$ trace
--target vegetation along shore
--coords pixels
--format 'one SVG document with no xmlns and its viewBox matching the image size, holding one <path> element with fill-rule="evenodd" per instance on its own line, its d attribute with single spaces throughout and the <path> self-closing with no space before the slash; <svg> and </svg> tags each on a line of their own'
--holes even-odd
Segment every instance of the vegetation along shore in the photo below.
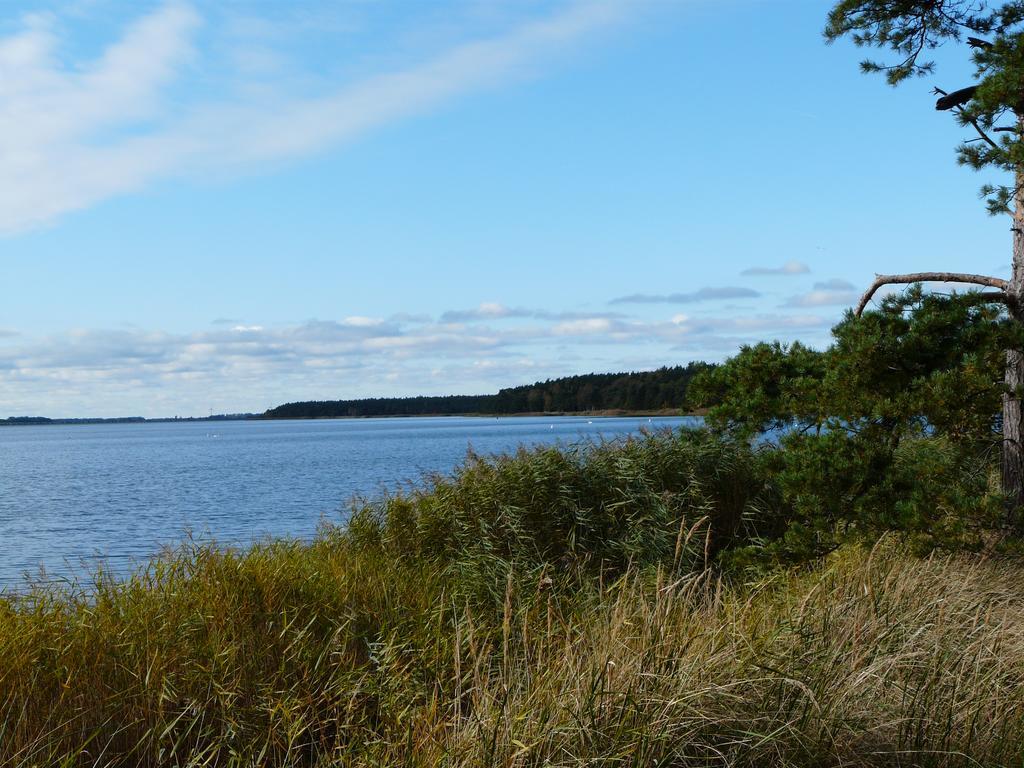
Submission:
<svg viewBox="0 0 1024 768">
<path fill-rule="evenodd" d="M 188 545 L 166 554 L 126 581 L 97 574 L 91 583 L 35 586 L 0 599 L 0 765 L 569 765 L 614 763 L 676 765 L 1013 765 L 1024 759 L 1024 647 L 1018 518 L 1008 517 L 998 485 L 991 416 L 999 400 L 954 395 L 988 379 L 999 360 L 1000 329 L 970 297 L 938 297 L 912 291 L 836 328 L 834 345 L 821 353 L 796 345 L 757 344 L 694 380 L 691 397 L 710 406 L 707 430 L 651 433 L 628 441 L 520 451 L 503 457 L 469 456 L 452 476 L 427 478 L 421 487 L 373 503 L 355 502 L 348 525 L 324 528 L 313 542 L 274 541 L 246 550 Z M 795 426 L 775 446 L 751 441 L 748 436 L 782 422 Z M 884 327 L 890 345 L 870 344 Z"/>
</svg>

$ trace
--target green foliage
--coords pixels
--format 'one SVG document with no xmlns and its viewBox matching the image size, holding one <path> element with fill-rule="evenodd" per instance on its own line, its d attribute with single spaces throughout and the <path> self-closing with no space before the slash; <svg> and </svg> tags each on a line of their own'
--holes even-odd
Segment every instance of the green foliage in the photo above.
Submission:
<svg viewBox="0 0 1024 768">
<path fill-rule="evenodd" d="M 972 0 L 904 0 L 898 3 L 886 0 L 840 0 L 829 13 L 825 33 L 826 40 L 830 42 L 848 35 L 857 46 L 887 48 L 904 57 L 895 64 L 886 65 L 870 59 L 862 61 L 861 66 L 864 72 L 884 72 L 890 85 L 895 85 L 911 77 L 932 74 L 935 62 L 920 60 L 922 53 L 935 48 L 946 38 L 959 39 L 962 27 L 978 32 L 984 23 L 977 15 L 978 4 Z"/>
<path fill-rule="evenodd" d="M 564 448 L 540 447 L 494 458 L 472 455 L 451 477 L 435 476 L 425 487 L 357 511 L 352 523 L 362 545 L 381 546 L 394 553 L 413 554 L 458 570 L 469 597 L 501 602 L 504 576 L 511 570 L 533 571 L 555 562 L 568 573 L 618 575 L 631 566 L 667 565 L 688 570 L 750 533 L 749 521 L 757 519 L 770 487 L 761 474 L 755 451 L 744 441 L 687 430 L 675 433 L 661 432 L 629 440 Z"/>
<path fill-rule="evenodd" d="M 1015 342 L 1018 327 L 973 294 L 947 296 L 928 295 L 916 287 L 885 299 L 880 308 L 856 319 L 851 313 L 833 329 L 834 344 L 820 352 L 799 345 L 763 344 L 745 348 L 727 363 L 697 378 L 690 390 L 698 404 L 709 405 L 708 423 L 718 432 L 746 438 L 774 429 L 780 450 L 763 458 L 762 472 L 772 480 L 781 496 L 780 519 L 760 519 L 760 531 L 771 533 L 764 543 L 764 552 L 783 562 L 804 559 L 831 550 L 850 535 L 870 540 L 888 529 L 908 533 L 920 546 L 977 547 L 998 521 L 999 497 L 988 488 L 999 436 L 995 428 L 1003 387 L 999 384 L 1005 347 Z"/>
<path fill-rule="evenodd" d="M 1019 342 L 1019 330 L 1002 313 L 970 293 L 950 296 L 926 294 L 916 285 L 902 294 L 887 296 L 877 311 L 868 311 L 860 319 L 849 313 L 833 330 L 834 344 L 824 351 L 814 351 L 798 343 L 788 346 L 776 343 L 744 347 L 727 364 L 700 375 L 691 386 L 691 403 L 710 407 L 707 422 L 719 430 L 750 435 L 774 429 L 842 431 L 895 445 L 904 437 L 923 434 L 926 430 L 978 448 L 994 441 L 993 422 L 999 409 L 1004 348 Z"/>
<path fill-rule="evenodd" d="M 784 502 L 780 507 L 784 516 L 761 548 L 762 560 L 789 563 L 811 560 L 851 539 L 870 543 L 889 531 L 903 533 L 921 553 L 939 547 L 949 549 L 979 549 L 1002 519 L 1001 499 L 990 487 L 991 462 L 984 456 L 971 455 L 946 438 L 921 437 L 905 441 L 894 447 L 841 432 L 824 432 L 820 434 L 791 434 L 782 439 L 783 448 L 764 469 L 773 479 Z"/>
<path fill-rule="evenodd" d="M 890 50 L 897 55 L 897 61 L 887 65 L 871 60 L 862 61 L 861 67 L 864 72 L 884 72 L 889 83 L 894 86 L 910 77 L 932 74 L 935 63 L 920 58 L 947 41 L 959 42 L 965 37 L 972 41 L 977 87 L 969 101 L 953 108 L 959 124 L 972 129 L 972 138 L 958 146 L 958 161 L 976 170 L 989 168 L 1016 174 L 1024 165 L 1024 141 L 1015 117 L 1024 110 L 1021 94 L 1024 89 L 1024 2 L 1018 0 L 996 3 L 977 0 L 840 0 L 830 11 L 824 33 L 828 42 L 848 36 L 856 45 Z M 1013 198 L 1013 186 L 987 184 L 981 189 L 992 214 L 1008 211 Z M 978 44 L 972 35 L 985 35 L 984 44 Z M 1011 121 L 1010 126 L 999 124 L 1005 117 Z M 996 127 L 1009 129 L 995 133 Z"/>
<path fill-rule="evenodd" d="M 797 342 L 787 346 L 778 342 L 762 343 L 745 347 L 726 364 L 706 371 L 692 381 L 688 402 L 695 407 L 709 408 L 706 418 L 707 422 L 721 431 L 748 438 L 768 431 L 784 429 L 795 424 L 812 425 L 823 423 L 823 409 L 818 402 L 818 393 L 827 372 L 826 356 Z"/>
</svg>

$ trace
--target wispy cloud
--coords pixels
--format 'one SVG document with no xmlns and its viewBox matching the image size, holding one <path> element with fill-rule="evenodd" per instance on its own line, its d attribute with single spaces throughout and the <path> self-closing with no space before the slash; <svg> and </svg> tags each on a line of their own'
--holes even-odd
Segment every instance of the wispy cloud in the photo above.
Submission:
<svg viewBox="0 0 1024 768">
<path fill-rule="evenodd" d="M 553 335 L 570 335 L 608 334 L 615 330 L 622 330 L 616 328 L 612 320 L 605 318 L 588 318 L 561 322 L 555 325 L 552 329 Z"/>
<path fill-rule="evenodd" d="M 628 303 L 641 304 L 680 304 L 746 298 L 758 298 L 761 294 L 757 291 L 746 287 L 730 286 L 722 287 L 705 287 L 693 292 L 687 293 L 657 294 L 633 294 L 612 299 L 611 304 L 624 304 Z"/>
<path fill-rule="evenodd" d="M 748 268 L 742 271 L 740 275 L 749 276 L 785 276 L 805 274 L 810 272 L 810 268 L 805 263 L 795 260 L 791 260 L 778 267 L 766 267 L 760 266 Z"/>
<path fill-rule="evenodd" d="M 856 288 L 850 281 L 840 278 L 833 278 L 815 282 L 811 291 L 791 296 L 782 306 L 786 307 L 809 308 L 832 306 L 847 306 L 853 304 L 858 297 Z"/>
<path fill-rule="evenodd" d="M 586 320 L 597 318 L 610 319 L 620 319 L 624 317 L 622 314 L 613 312 L 580 312 L 570 311 L 554 312 L 546 310 L 511 307 L 495 302 L 485 302 L 472 309 L 462 310 L 448 310 L 441 315 L 440 319 L 441 323 L 460 323 L 484 320 L 515 319 L 531 319 L 565 321 Z"/>
<path fill-rule="evenodd" d="M 433 109 L 461 95 L 500 84 L 510 78 L 536 73 L 541 62 L 621 18 L 626 5 L 621 2 L 582 2 L 565 6 L 546 18 L 527 22 L 499 36 L 462 43 L 414 65 L 328 88 L 318 95 L 298 97 L 271 84 L 236 82 L 230 95 L 205 101 L 181 94 L 186 66 L 201 70 L 206 61 L 195 36 L 204 20 L 190 5 L 172 1 L 140 18 L 93 61 L 69 60 L 57 49 L 62 36 L 52 16 L 26 16 L 19 32 L 0 40 L 0 131 L 5 145 L 0 157 L 0 232 L 11 233 L 49 222 L 58 216 L 137 189 L 171 174 L 207 172 L 211 169 L 249 168 L 264 161 L 301 156 L 349 141 L 381 125 Z"/>
<path fill-rule="evenodd" d="M 856 286 L 852 283 L 844 279 L 838 278 L 833 278 L 828 280 L 815 282 L 813 286 L 814 290 L 827 291 L 850 291 L 855 290 Z"/>
<path fill-rule="evenodd" d="M 807 308 L 853 304 L 857 298 L 856 292 L 848 291 L 814 290 L 807 293 L 791 296 L 784 306 Z"/>
<path fill-rule="evenodd" d="M 60 38 L 52 16 L 27 16 L 22 32 L 0 40 L 0 131 L 5 149 L 0 155 L 0 231 L 10 232 L 45 222 L 60 213 L 75 209 L 138 186 L 164 168 L 168 158 L 142 151 L 142 143 L 154 137 L 153 131 L 140 137 L 116 138 L 118 132 L 132 130 L 163 117 L 162 91 L 176 78 L 182 66 L 194 56 L 193 34 L 201 22 L 197 13 L 186 5 L 168 4 L 131 25 L 120 39 L 93 61 L 65 63 L 57 50 Z"/>
<path fill-rule="evenodd" d="M 454 323 L 485 319 L 522 318 L 532 317 L 532 311 L 520 308 L 511 308 L 499 303 L 491 302 L 483 302 L 476 308 L 465 310 L 450 310 L 443 313 L 441 317 L 441 322 Z"/>
</svg>

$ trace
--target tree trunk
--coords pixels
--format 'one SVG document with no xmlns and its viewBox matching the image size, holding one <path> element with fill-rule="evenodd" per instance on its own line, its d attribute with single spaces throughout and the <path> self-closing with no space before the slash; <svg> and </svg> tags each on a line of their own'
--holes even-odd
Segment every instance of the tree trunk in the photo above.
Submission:
<svg viewBox="0 0 1024 768">
<path fill-rule="evenodd" d="M 1017 393 L 1024 382 L 1024 357 L 1019 350 L 1006 350 L 1006 358 L 1005 383 L 1010 391 L 1003 396 L 1002 490 L 1007 496 L 1011 523 L 1021 523 L 1020 511 L 1024 506 L 1024 447 L 1022 447 L 1022 411 L 1020 398 Z"/>
<path fill-rule="evenodd" d="M 1010 523 L 1021 524 L 1021 512 L 1024 508 L 1024 429 L 1022 423 L 1021 389 L 1024 384 L 1024 354 L 1018 349 L 1006 350 L 1006 364 L 1004 381 L 1008 391 L 1003 395 L 1002 489 L 1007 496 Z M 1010 314 L 1019 322 L 1024 322 L 1024 170 L 1016 175 L 1016 189 L 1014 197 L 1012 274 L 1006 290 Z M 1019 120 L 1019 125 L 1024 127 L 1024 120 Z"/>
</svg>

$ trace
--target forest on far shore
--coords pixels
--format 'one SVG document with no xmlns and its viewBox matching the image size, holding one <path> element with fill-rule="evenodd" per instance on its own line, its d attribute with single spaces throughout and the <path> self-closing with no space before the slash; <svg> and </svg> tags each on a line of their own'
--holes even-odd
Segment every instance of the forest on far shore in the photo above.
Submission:
<svg viewBox="0 0 1024 768">
<path fill-rule="evenodd" d="M 654 371 L 589 374 L 567 377 L 502 389 L 496 394 L 477 395 L 423 396 L 412 397 L 293 402 L 270 409 L 263 414 L 263 418 L 339 418 L 354 417 L 482 414 L 496 415 L 547 412 L 584 412 L 613 410 L 636 411 L 653 411 L 684 408 L 688 384 L 696 374 L 715 366 L 702 362 L 692 362 L 685 366 L 662 367 Z"/>
</svg>

